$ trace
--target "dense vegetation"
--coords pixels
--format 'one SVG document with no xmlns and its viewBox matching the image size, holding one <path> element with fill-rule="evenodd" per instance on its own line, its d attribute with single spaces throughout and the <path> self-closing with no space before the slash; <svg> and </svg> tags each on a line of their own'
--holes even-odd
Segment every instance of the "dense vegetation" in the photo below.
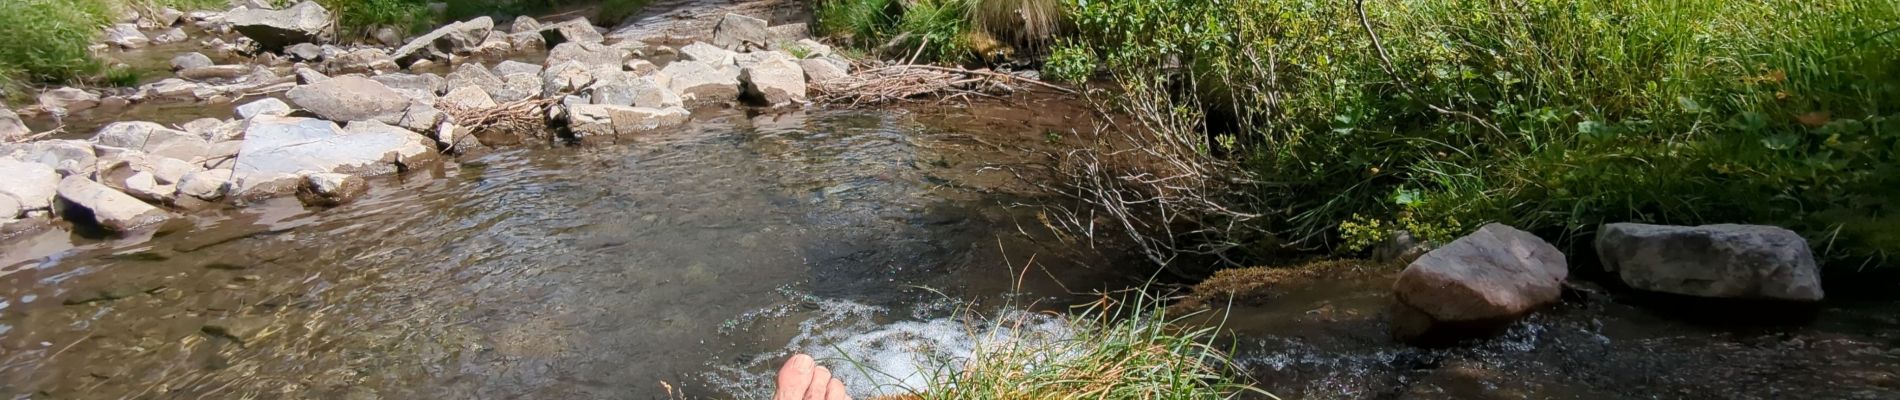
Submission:
<svg viewBox="0 0 1900 400">
<path fill-rule="evenodd" d="M 136 77 L 107 69 L 87 48 L 100 37 L 102 30 L 128 11 L 147 12 L 166 7 L 184 10 L 221 10 L 229 6 L 224 0 L 0 0 L 0 37 L 10 39 L 0 43 L 0 92 L 17 101 L 26 96 L 31 85 L 46 83 L 66 83 L 116 85 L 136 82 Z M 340 29 L 346 38 L 366 38 L 378 27 L 392 27 L 410 33 L 428 29 L 443 22 L 485 15 L 499 16 L 530 15 L 569 8 L 590 10 L 597 23 L 612 24 L 638 12 L 650 0 L 315 0 L 335 14 Z M 439 14 L 427 6 L 432 2 L 444 2 L 448 7 Z M 293 0 L 271 0 L 275 5 L 289 5 Z"/>
<path fill-rule="evenodd" d="M 101 35 L 101 30 L 127 11 L 142 11 L 162 7 L 169 7 L 188 10 L 223 5 L 222 0 L 9 0 L 0 2 L 0 38 L 8 39 L 0 42 L 0 92 L 11 98 L 23 97 L 26 84 L 49 81 L 94 80 L 110 81 L 104 66 L 90 54 L 88 47 Z"/>
<path fill-rule="evenodd" d="M 1399 228 L 1441 241 L 1487 222 L 1504 222 L 1568 240 L 1580 239 L 1603 222 L 1642 221 L 1685 224 L 1738 222 L 1784 225 L 1802 231 L 1835 261 L 1880 261 L 1900 246 L 1900 219 L 1889 207 L 1900 194 L 1900 51 L 1900 3 L 1883 0 L 1484 0 L 1388 0 L 1315 2 L 1303 0 L 1069 0 L 1050 24 L 1068 29 L 1045 60 L 1045 77 L 1076 81 L 1102 70 L 1121 94 L 1116 104 L 1161 136 L 1192 137 L 1196 152 L 1242 164 L 1254 182 L 1234 205 L 1266 215 L 1269 229 L 1292 243 L 1356 251 Z M 896 38 L 967 37 L 975 22 L 935 23 L 942 8 L 998 7 L 995 2 L 1034 7 L 1021 0 L 930 0 L 907 9 L 888 0 L 825 0 L 816 7 L 822 29 L 865 44 Z M 969 43 L 952 41 L 926 53 L 947 61 L 971 61 Z"/>
<path fill-rule="evenodd" d="M 1372 2 L 1101 0 L 1074 4 L 1078 33 L 1127 91 L 1156 93 L 1129 98 L 1166 104 L 1138 109 L 1167 110 L 1165 135 L 1212 134 L 1208 151 L 1240 157 L 1259 181 L 1277 183 L 1256 197 L 1281 214 L 1293 238 L 1319 237 L 1336 229 L 1350 243 L 1367 243 L 1393 226 L 1441 240 L 1492 220 L 1555 234 L 1588 232 L 1600 223 L 1631 220 L 1671 223 L 1750 222 L 1793 226 L 1836 255 L 1879 257 L 1900 246 L 1900 221 L 1887 206 L 1899 199 L 1900 93 L 1900 3 L 1882 0 L 1519 0 L 1389 0 Z"/>
</svg>

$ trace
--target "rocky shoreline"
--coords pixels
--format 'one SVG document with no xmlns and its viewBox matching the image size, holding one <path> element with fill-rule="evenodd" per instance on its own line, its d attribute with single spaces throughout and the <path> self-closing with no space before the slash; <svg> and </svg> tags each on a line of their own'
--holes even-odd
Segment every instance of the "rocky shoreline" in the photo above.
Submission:
<svg viewBox="0 0 1900 400">
<path fill-rule="evenodd" d="M 55 217 L 120 233 L 152 228 L 182 212 L 294 194 L 310 207 L 346 204 L 366 190 L 363 178 L 422 168 L 459 153 L 520 142 L 526 136 L 569 139 L 650 133 L 685 124 L 695 108 L 731 106 L 781 108 L 807 105 L 808 84 L 848 76 L 853 63 L 808 36 L 804 24 L 772 26 L 762 19 L 738 14 L 721 15 L 710 31 L 677 48 L 635 39 L 614 39 L 585 18 L 543 22 L 524 15 L 501 27 L 489 16 L 453 23 L 403 41 L 390 31 L 373 35 L 380 44 L 339 44 L 330 11 L 308 0 L 277 11 L 251 4 L 222 13 L 162 10 L 107 29 L 100 46 L 136 50 L 152 43 L 183 41 L 185 25 L 209 34 L 238 34 L 231 42 L 215 36 L 201 42 L 213 55 L 187 51 L 169 60 L 175 76 L 127 90 L 93 91 L 69 87 L 41 92 L 38 104 L 15 112 L 0 107 L 0 160 L 0 232 L 13 233 L 47 226 Z M 20 116 L 61 118 L 75 113 L 108 111 L 142 103 L 219 104 L 243 100 L 230 118 L 202 118 L 175 126 L 143 121 L 118 121 L 105 125 L 88 139 L 43 139 L 52 132 L 32 134 Z M 219 65 L 214 59 L 242 61 Z"/>
</svg>

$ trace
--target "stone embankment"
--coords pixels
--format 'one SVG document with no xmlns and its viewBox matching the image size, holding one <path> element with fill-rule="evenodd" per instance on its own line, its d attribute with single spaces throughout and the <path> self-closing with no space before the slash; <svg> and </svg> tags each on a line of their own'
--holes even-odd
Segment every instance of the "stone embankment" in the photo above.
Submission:
<svg viewBox="0 0 1900 400">
<path fill-rule="evenodd" d="M 292 195 L 317 208 L 344 204 L 367 191 L 362 178 L 420 168 L 461 151 L 516 142 L 523 136 L 585 137 L 646 134 L 687 123 L 694 108 L 713 106 L 797 107 L 807 103 L 807 82 L 848 75 L 852 64 L 798 29 L 781 29 L 746 15 L 726 14 L 697 42 L 677 48 L 634 40 L 612 40 L 585 18 L 545 22 L 522 16 L 502 26 L 487 16 L 453 23 L 405 40 L 383 31 L 375 37 L 384 44 L 339 44 L 330 12 L 312 1 L 277 10 L 240 7 L 224 13 L 155 13 L 136 23 L 116 25 L 102 35 L 102 46 L 136 50 L 152 42 L 148 29 L 167 35 L 185 24 L 207 33 L 241 35 L 228 42 L 216 37 L 202 42 L 212 55 L 190 52 L 170 58 L 174 76 L 127 91 L 105 92 L 63 87 L 39 94 L 38 104 L 20 111 L 29 116 L 62 116 L 95 108 L 150 102 L 241 103 L 228 118 L 205 118 L 173 126 L 141 121 L 119 121 L 104 126 L 89 139 L 37 139 L 14 111 L 0 108 L 0 192 L 0 234 L 28 228 L 56 217 L 122 232 L 151 227 L 183 211 Z M 216 59 L 243 61 L 218 65 Z"/>
</svg>

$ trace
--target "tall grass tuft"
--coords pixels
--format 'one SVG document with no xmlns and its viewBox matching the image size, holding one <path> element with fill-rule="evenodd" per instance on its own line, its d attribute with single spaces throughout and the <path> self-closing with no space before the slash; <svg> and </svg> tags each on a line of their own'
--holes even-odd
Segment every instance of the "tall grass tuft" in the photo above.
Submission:
<svg viewBox="0 0 1900 400">
<path fill-rule="evenodd" d="M 1801 230 L 1823 251 L 1842 260 L 1880 259 L 1900 246 L 1900 171 L 1900 51 L 1900 3 L 1884 0 L 1531 0 L 1527 1 L 1433 0 L 1300 1 L 1076 0 L 1070 3 L 1082 42 L 1089 44 L 1128 94 L 1127 108 L 1161 135 L 1201 138 L 1199 151 L 1244 162 L 1257 183 L 1254 208 L 1284 221 L 1276 227 L 1289 241 L 1315 247 L 1333 246 L 1341 223 L 1363 216 L 1359 224 L 1408 225 L 1449 237 L 1487 222 L 1504 222 L 1566 239 L 1583 237 L 1603 222 L 1630 221 L 1687 224 L 1726 222 L 1778 224 Z"/>
<path fill-rule="evenodd" d="M 1215 344 L 1216 328 L 1190 328 L 1175 324 L 1179 319 L 1168 316 L 1160 300 L 1137 293 L 1129 303 L 1105 298 L 1075 314 L 1062 317 L 1070 327 L 1066 336 L 1052 340 L 1005 340 L 978 347 L 970 359 L 961 361 L 960 368 L 939 368 L 940 373 L 928 377 L 925 391 L 913 394 L 920 399 L 1226 399 L 1249 393 L 1272 396 L 1235 378 L 1241 375 L 1223 350 Z"/>
<path fill-rule="evenodd" d="M 88 47 L 101 33 L 102 28 L 115 16 L 114 4 L 103 0 L 0 0 L 0 38 L 7 38 L 0 42 L 0 70 L 12 70 L 23 75 L 15 79 L 19 81 L 59 81 L 93 75 L 101 71 L 101 63 L 92 57 Z"/>
<path fill-rule="evenodd" d="M 1062 0 L 969 0 L 968 17 L 972 29 L 985 32 L 1028 53 L 1040 54 L 1050 49 L 1065 23 Z"/>
</svg>

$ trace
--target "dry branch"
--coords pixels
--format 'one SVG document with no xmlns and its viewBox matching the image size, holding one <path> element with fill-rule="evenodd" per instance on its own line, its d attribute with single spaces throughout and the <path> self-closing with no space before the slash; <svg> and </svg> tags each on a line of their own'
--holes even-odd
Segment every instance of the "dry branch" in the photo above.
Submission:
<svg viewBox="0 0 1900 400">
<path fill-rule="evenodd" d="M 907 101 L 934 96 L 944 98 L 975 96 L 988 96 L 992 93 L 1008 93 L 1016 90 L 1016 83 L 1072 94 L 1077 92 L 1068 88 L 1029 78 L 991 71 L 922 65 L 904 64 L 863 69 L 848 76 L 814 83 L 810 86 L 818 102 L 847 104 L 852 106 Z"/>
<path fill-rule="evenodd" d="M 438 108 L 449 115 L 456 125 L 471 132 L 494 131 L 505 132 L 528 133 L 532 134 L 545 131 L 547 108 L 555 103 L 556 99 L 525 99 L 501 104 L 494 107 L 478 108 L 465 108 L 452 104 L 439 104 Z"/>
</svg>

